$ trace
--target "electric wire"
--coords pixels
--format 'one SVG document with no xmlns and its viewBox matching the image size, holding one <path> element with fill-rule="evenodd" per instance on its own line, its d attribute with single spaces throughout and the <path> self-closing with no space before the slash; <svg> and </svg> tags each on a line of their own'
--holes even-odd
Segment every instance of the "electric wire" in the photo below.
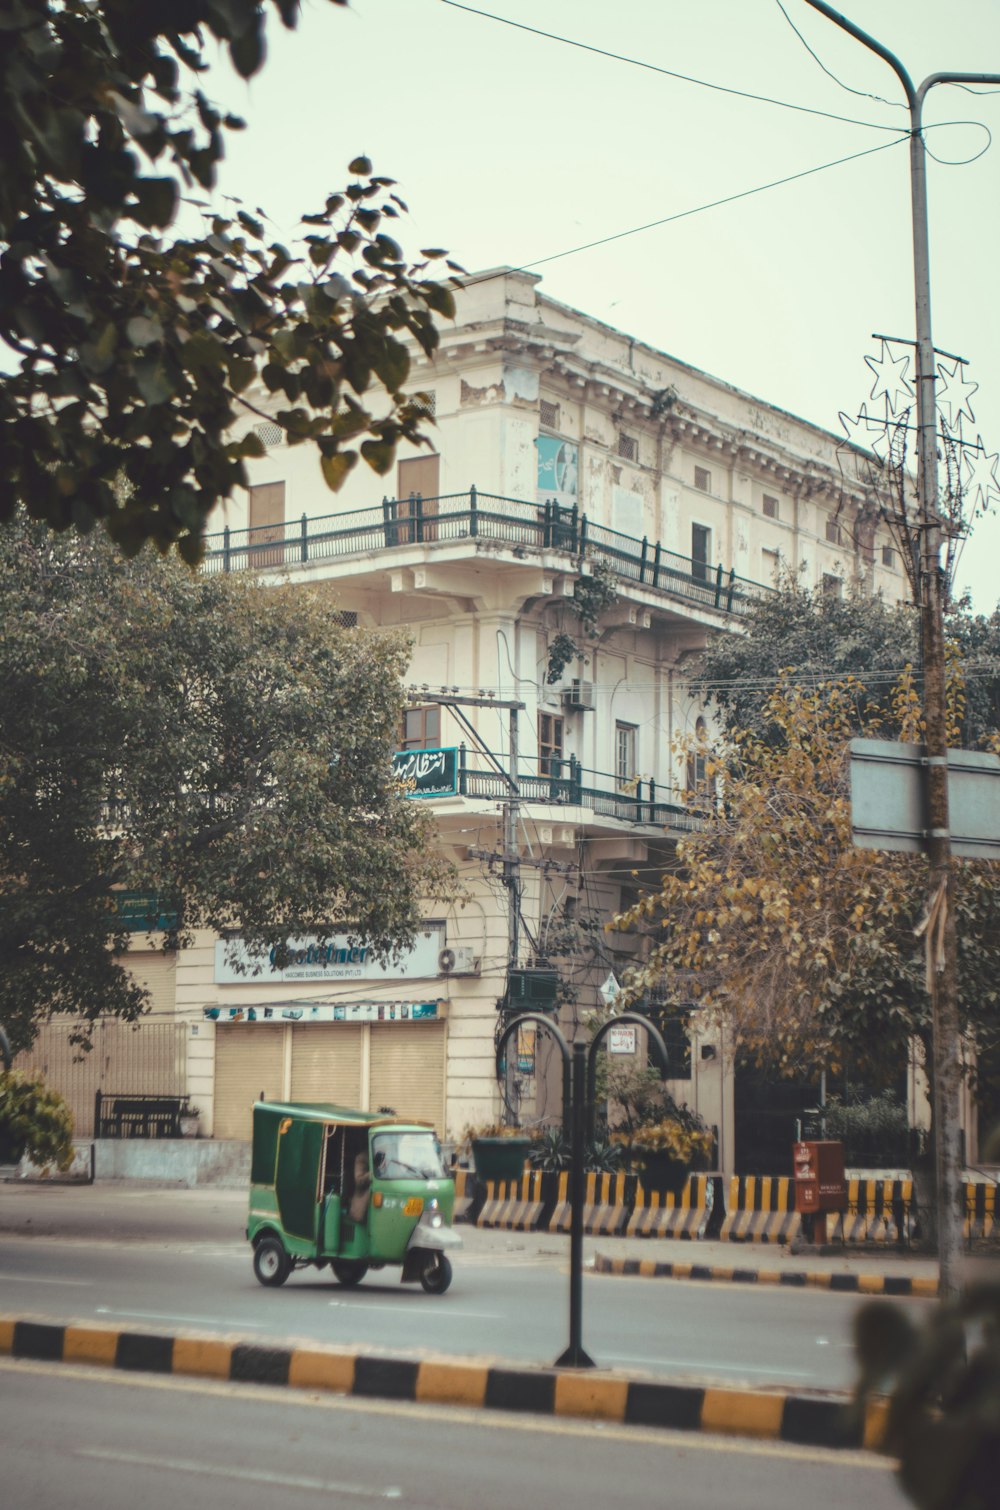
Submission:
<svg viewBox="0 0 1000 1510">
<path fill-rule="evenodd" d="M 828 68 L 793 21 L 781 0 L 774 1 L 790 27 L 804 47 L 825 74 L 847 92 L 861 98 L 869 99 L 893 108 L 906 109 L 905 103 L 901 101 L 892 101 L 878 95 L 856 89 L 847 84 Z"/>
<path fill-rule="evenodd" d="M 462 0 L 440 0 L 447 6 L 557 43 L 646 70 L 672 79 L 716 92 L 805 114 L 882 131 L 897 131 L 897 127 L 842 115 L 717 83 L 663 67 L 641 59 L 618 53 L 462 3 Z"/>
</svg>

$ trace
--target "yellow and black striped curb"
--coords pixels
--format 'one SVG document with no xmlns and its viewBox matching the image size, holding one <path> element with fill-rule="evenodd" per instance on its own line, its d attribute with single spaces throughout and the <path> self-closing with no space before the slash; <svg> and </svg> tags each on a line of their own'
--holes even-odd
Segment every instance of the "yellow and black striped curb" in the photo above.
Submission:
<svg viewBox="0 0 1000 1510">
<path fill-rule="evenodd" d="M 607 1256 L 598 1254 L 595 1258 L 593 1272 L 601 1274 L 737 1283 L 790 1288 L 814 1288 L 837 1292 L 935 1299 L 938 1294 L 938 1279 L 934 1277 L 759 1269 Z"/>
<path fill-rule="evenodd" d="M 394 1358 L 338 1349 L 266 1346 L 206 1336 L 175 1336 L 7 1317 L 0 1319 L 0 1353 L 23 1359 L 100 1365 L 124 1370 L 190 1376 L 274 1386 L 283 1385 L 359 1397 L 495 1409 L 560 1417 L 590 1418 L 625 1424 L 766 1438 L 812 1447 L 878 1450 L 883 1439 L 887 1401 L 870 1401 L 863 1415 L 850 1411 L 847 1397 L 669 1383 L 648 1378 L 630 1379 L 605 1372 L 506 1366 L 454 1359 L 436 1360 Z"/>
</svg>

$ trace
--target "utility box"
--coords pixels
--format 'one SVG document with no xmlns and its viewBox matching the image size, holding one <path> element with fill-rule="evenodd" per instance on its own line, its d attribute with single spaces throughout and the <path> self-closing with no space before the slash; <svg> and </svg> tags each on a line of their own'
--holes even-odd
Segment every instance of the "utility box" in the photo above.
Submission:
<svg viewBox="0 0 1000 1510">
<path fill-rule="evenodd" d="M 843 1142 L 831 1141 L 798 1142 L 793 1145 L 793 1160 L 795 1211 L 805 1214 L 839 1212 L 845 1210 L 847 1194 Z"/>
</svg>

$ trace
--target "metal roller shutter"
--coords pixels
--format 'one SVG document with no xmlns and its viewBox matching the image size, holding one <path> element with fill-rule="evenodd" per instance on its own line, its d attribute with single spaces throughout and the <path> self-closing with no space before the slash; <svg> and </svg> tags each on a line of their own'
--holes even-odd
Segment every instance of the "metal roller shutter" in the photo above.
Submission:
<svg viewBox="0 0 1000 1510">
<path fill-rule="evenodd" d="M 292 1035 L 290 1099 L 294 1102 L 327 1101 L 350 1107 L 360 1107 L 362 1103 L 362 1048 L 365 1029 L 361 1024 L 332 1023 L 293 1027 Z"/>
<path fill-rule="evenodd" d="M 268 1101 L 283 1099 L 284 1027 L 234 1024 L 216 1030 L 214 1138 L 250 1141 L 252 1136 L 252 1104 L 263 1094 Z"/>
<path fill-rule="evenodd" d="M 369 1106 L 373 1109 L 389 1105 L 400 1115 L 430 1121 L 443 1136 L 445 1123 L 445 1030 L 443 1024 L 399 1023 L 390 1026 L 372 1025 L 371 1032 L 370 1088 Z"/>
</svg>

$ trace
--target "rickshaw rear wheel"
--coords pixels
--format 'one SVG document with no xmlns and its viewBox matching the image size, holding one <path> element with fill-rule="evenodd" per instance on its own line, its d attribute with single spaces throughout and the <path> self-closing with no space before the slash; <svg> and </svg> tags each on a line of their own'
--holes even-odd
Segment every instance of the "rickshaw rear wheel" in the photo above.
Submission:
<svg viewBox="0 0 1000 1510">
<path fill-rule="evenodd" d="M 453 1271 L 451 1263 L 444 1254 L 435 1254 L 428 1261 L 420 1276 L 420 1282 L 425 1292 L 429 1294 L 443 1294 L 449 1287 L 453 1277 Z"/>
<path fill-rule="evenodd" d="M 368 1270 L 368 1264 L 363 1260 L 333 1259 L 331 1264 L 335 1277 L 343 1287 L 354 1287 L 361 1282 Z"/>
<path fill-rule="evenodd" d="M 269 1235 L 262 1238 L 256 1246 L 253 1255 L 253 1267 L 255 1276 L 262 1285 L 269 1287 L 276 1287 L 285 1283 L 293 1264 L 277 1236 Z"/>
</svg>

